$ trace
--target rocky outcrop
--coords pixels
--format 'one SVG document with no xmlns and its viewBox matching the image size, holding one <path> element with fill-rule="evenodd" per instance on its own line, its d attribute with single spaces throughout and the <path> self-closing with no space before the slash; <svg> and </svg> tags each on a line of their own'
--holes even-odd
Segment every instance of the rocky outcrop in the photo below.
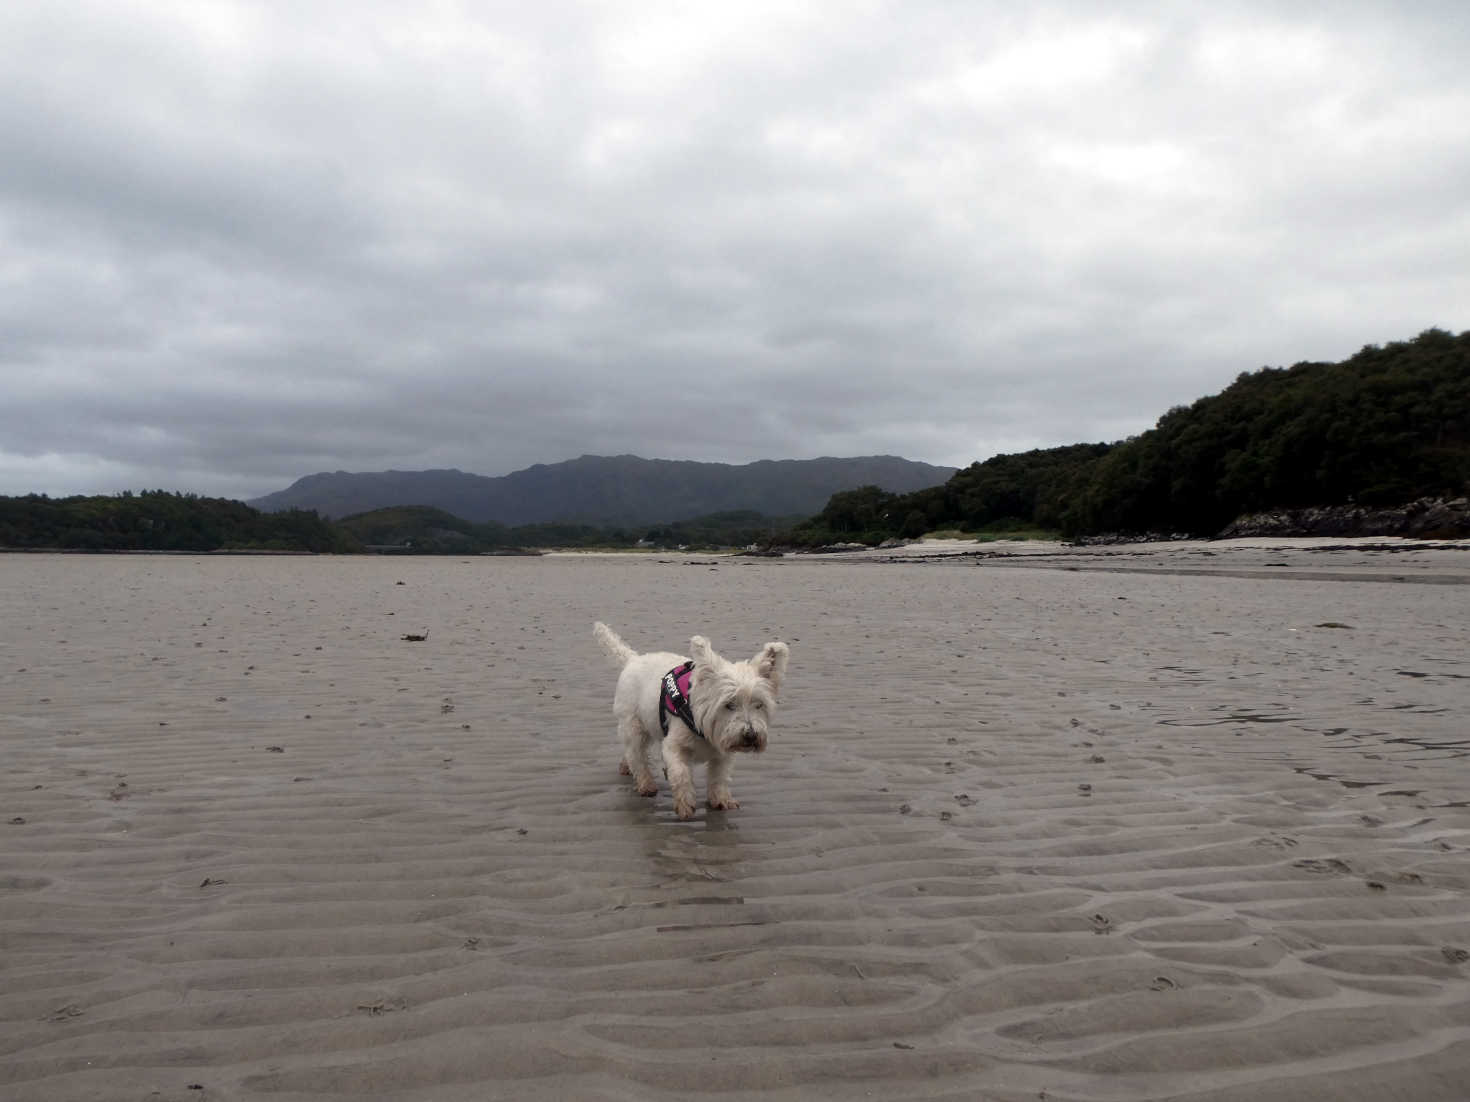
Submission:
<svg viewBox="0 0 1470 1102">
<path fill-rule="evenodd" d="M 1470 497 L 1453 498 L 1422 498 L 1404 505 L 1392 507 L 1373 507 L 1354 505 L 1315 507 L 1270 511 L 1240 517 L 1219 533 L 1217 538 L 1323 536 L 1409 536 L 1424 539 L 1453 539 L 1470 538 Z"/>
<path fill-rule="evenodd" d="M 1193 538 L 1188 532 L 1163 532 L 1157 531 L 1141 532 L 1111 531 L 1078 536 L 1069 541 L 1073 546 L 1103 546 L 1128 544 L 1183 541 Z"/>
</svg>

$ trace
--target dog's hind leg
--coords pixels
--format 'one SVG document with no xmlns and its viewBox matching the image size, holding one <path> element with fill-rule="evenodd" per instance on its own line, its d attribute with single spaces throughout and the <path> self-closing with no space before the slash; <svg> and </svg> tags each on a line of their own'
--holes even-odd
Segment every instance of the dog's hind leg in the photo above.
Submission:
<svg viewBox="0 0 1470 1102">
<path fill-rule="evenodd" d="M 719 754 L 708 763 L 706 780 L 707 796 L 707 806 L 713 810 L 735 810 L 740 806 L 730 793 L 729 779 L 733 766 L 730 754 Z"/>
<path fill-rule="evenodd" d="M 657 794 L 657 783 L 648 765 L 648 734 L 638 717 L 634 715 L 620 719 L 618 733 L 623 746 L 623 755 L 619 770 L 620 774 L 633 776 L 640 796 L 651 797 Z"/>
</svg>

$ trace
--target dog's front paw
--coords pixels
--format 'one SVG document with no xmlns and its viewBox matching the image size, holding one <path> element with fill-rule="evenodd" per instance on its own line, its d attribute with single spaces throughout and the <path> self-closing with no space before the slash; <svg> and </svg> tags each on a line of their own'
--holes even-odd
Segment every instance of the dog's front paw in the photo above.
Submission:
<svg viewBox="0 0 1470 1102">
<path fill-rule="evenodd" d="M 677 817 L 681 820 L 689 820 L 694 818 L 696 813 L 696 808 L 693 800 L 686 797 L 681 797 L 675 799 L 675 810 Z"/>
<path fill-rule="evenodd" d="M 625 759 L 619 762 L 619 774 L 625 776 L 631 775 L 632 771 Z"/>
<path fill-rule="evenodd" d="M 658 785 L 653 779 L 648 778 L 638 782 L 637 789 L 639 795 L 645 797 L 655 797 L 658 793 Z"/>
<path fill-rule="evenodd" d="M 712 795 L 707 802 L 707 806 L 713 810 L 732 810 L 739 809 L 740 803 L 727 793 L 722 795 Z"/>
</svg>

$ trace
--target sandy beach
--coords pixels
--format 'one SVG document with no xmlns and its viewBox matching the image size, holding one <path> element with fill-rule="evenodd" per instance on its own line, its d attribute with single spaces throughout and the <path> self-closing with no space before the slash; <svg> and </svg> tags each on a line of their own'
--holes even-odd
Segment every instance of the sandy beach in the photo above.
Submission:
<svg viewBox="0 0 1470 1102">
<path fill-rule="evenodd" d="M 1463 1102 L 1470 1082 L 1470 550 L 1368 539 L 1063 549 L 1053 545 L 976 545 L 773 560 L 682 555 L 446 558 L 0 555 L 0 1100 L 28 1100 L 856 1099 Z M 737 811 L 676 821 L 667 791 L 643 800 L 620 775 L 609 704 L 615 674 L 591 637 L 597 618 L 643 649 L 683 649 L 696 630 L 735 656 L 777 637 L 791 644 L 790 676 L 769 752 L 736 768 Z"/>
</svg>

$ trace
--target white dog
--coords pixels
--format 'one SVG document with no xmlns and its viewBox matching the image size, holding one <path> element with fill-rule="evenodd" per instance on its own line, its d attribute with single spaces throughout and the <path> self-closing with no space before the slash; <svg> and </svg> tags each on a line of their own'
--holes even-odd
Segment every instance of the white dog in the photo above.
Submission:
<svg viewBox="0 0 1470 1102">
<path fill-rule="evenodd" d="M 784 642 L 770 641 L 751 660 L 731 662 L 715 653 L 706 637 L 695 636 L 689 641 L 693 659 L 667 652 L 637 653 L 606 625 L 597 622 L 593 633 L 606 652 L 621 666 L 613 707 L 623 751 L 620 773 L 634 777 L 640 796 L 656 796 L 657 784 L 648 762 L 649 745 L 661 736 L 662 757 L 679 819 L 691 819 L 696 812 L 692 765 L 707 765 L 707 805 L 715 811 L 740 807 L 728 788 L 734 753 L 763 752 L 789 659 L 789 648 Z"/>
</svg>

